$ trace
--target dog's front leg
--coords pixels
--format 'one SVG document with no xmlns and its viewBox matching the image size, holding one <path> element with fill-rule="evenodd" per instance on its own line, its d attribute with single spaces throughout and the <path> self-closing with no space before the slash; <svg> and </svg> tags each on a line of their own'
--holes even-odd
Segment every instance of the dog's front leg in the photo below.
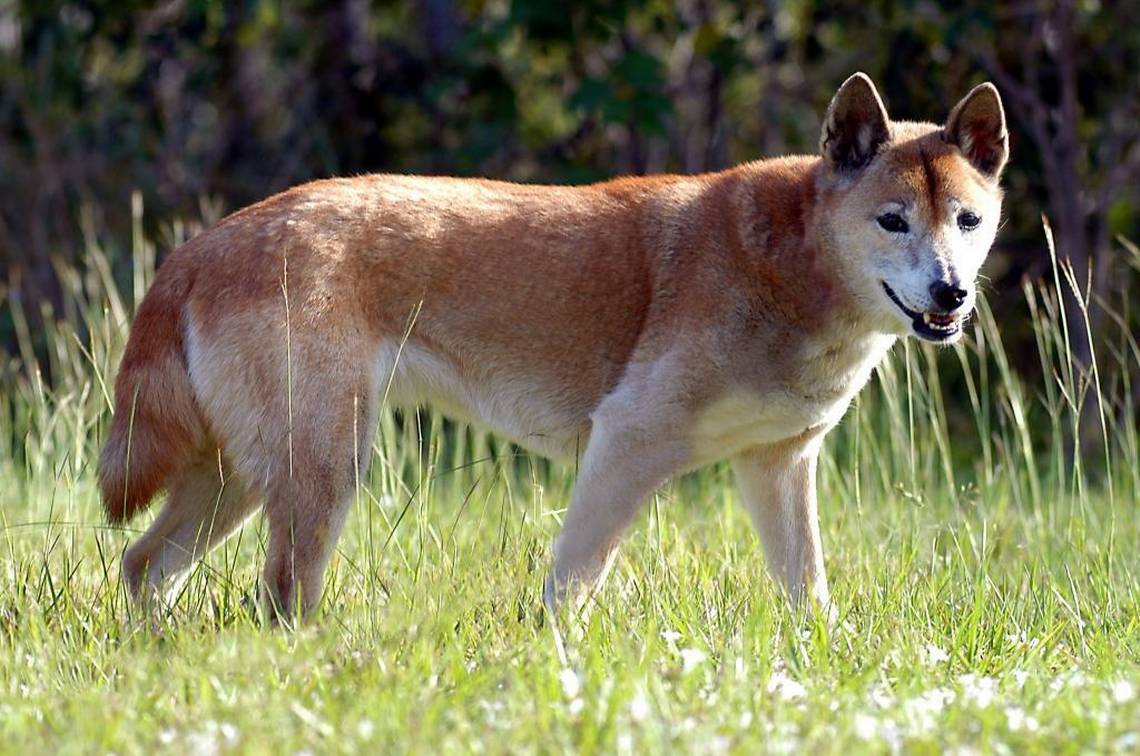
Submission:
<svg viewBox="0 0 1140 756">
<path fill-rule="evenodd" d="M 757 448 L 738 455 L 732 462 L 742 500 L 761 538 L 770 570 L 780 582 L 793 604 L 799 606 L 807 598 L 823 608 L 828 605 L 829 595 L 818 522 L 815 477 L 819 444 L 815 441 L 804 442 L 796 441 Z"/>
<path fill-rule="evenodd" d="M 649 423 L 630 411 L 604 412 L 595 415 L 590 438 L 583 457 L 571 502 L 560 534 L 554 543 L 554 567 L 545 587 L 544 602 L 552 611 L 573 591 L 595 585 L 604 577 L 619 540 L 645 499 L 684 464 L 685 446 L 670 436 L 672 428 L 656 422 Z"/>
</svg>

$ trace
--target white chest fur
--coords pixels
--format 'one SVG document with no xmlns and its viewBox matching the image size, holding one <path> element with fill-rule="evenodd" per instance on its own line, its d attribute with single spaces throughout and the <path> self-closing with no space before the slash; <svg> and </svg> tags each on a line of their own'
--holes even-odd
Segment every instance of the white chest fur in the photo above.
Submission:
<svg viewBox="0 0 1140 756">
<path fill-rule="evenodd" d="M 841 350 L 816 348 L 813 344 L 804 349 L 802 361 L 788 368 L 788 375 L 771 377 L 755 386 L 745 381 L 718 397 L 703 410 L 695 423 L 691 436 L 694 462 L 699 465 L 725 458 L 752 447 L 770 444 L 795 437 L 812 428 L 828 429 L 839 422 L 853 397 L 865 383 L 894 340 L 893 336 L 878 335 L 852 343 Z"/>
</svg>

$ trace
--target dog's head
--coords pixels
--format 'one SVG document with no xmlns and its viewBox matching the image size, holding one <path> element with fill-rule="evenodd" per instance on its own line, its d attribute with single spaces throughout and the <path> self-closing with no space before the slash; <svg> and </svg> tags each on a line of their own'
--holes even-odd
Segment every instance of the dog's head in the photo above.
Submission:
<svg viewBox="0 0 1140 756">
<path fill-rule="evenodd" d="M 825 161 L 823 189 L 827 211 L 821 219 L 828 242 L 836 251 L 842 273 L 869 320 L 886 331 L 902 335 L 911 332 L 928 341 L 951 344 L 960 337 L 964 320 L 972 310 L 976 299 L 975 277 L 995 238 L 1001 210 L 1000 175 L 1008 157 L 1008 139 L 1001 99 L 993 84 L 978 85 L 953 108 L 944 125 L 891 121 L 871 80 L 861 72 L 850 77 L 837 92 L 828 109 L 821 136 L 821 150 Z"/>
</svg>

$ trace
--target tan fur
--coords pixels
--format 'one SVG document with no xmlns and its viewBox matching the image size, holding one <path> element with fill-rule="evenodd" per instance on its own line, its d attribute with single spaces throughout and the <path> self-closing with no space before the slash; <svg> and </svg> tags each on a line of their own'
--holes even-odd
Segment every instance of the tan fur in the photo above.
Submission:
<svg viewBox="0 0 1140 756">
<path fill-rule="evenodd" d="M 324 571 L 343 522 L 356 470 L 365 468 L 380 401 L 403 406 L 427 402 L 556 459 L 579 458 L 580 476 L 556 551 L 547 602 L 598 575 L 640 502 L 672 474 L 730 456 L 774 570 L 791 596 L 828 600 L 815 511 L 814 468 L 820 442 L 907 323 L 874 274 L 879 268 L 964 270 L 971 280 L 994 235 L 1000 198 L 994 123 L 989 89 L 954 110 L 960 122 L 953 133 L 929 124 L 890 123 L 870 81 L 856 75 L 841 89 L 826 118 L 821 157 L 793 157 L 750 163 L 717 174 L 623 179 L 586 187 L 525 186 L 492 181 L 383 175 L 309 183 L 242 210 L 172 253 L 141 306 L 116 385 L 116 414 L 101 466 L 106 510 L 117 521 L 132 515 L 163 486 L 171 491 L 165 511 L 125 558 L 125 579 L 140 593 L 176 576 L 264 501 L 271 534 L 264 580 L 267 601 L 280 613 L 315 607 Z M 888 239 L 874 221 L 884 203 L 902 203 L 922 238 Z M 965 243 L 947 231 L 956 207 L 978 207 L 988 225 Z"/>
</svg>

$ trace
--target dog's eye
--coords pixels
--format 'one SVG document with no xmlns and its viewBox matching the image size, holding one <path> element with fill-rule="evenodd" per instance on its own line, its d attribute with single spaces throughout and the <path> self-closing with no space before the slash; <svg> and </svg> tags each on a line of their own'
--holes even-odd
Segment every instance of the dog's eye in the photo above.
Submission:
<svg viewBox="0 0 1140 756">
<path fill-rule="evenodd" d="M 877 221 L 881 228 L 891 233 L 906 233 L 909 229 L 907 222 L 899 215 L 895 213 L 886 213 L 877 217 Z"/>
<path fill-rule="evenodd" d="M 980 217 L 974 213 L 969 211 L 964 211 L 958 215 L 957 222 L 961 230 L 968 231 L 977 228 L 981 221 Z"/>
</svg>

